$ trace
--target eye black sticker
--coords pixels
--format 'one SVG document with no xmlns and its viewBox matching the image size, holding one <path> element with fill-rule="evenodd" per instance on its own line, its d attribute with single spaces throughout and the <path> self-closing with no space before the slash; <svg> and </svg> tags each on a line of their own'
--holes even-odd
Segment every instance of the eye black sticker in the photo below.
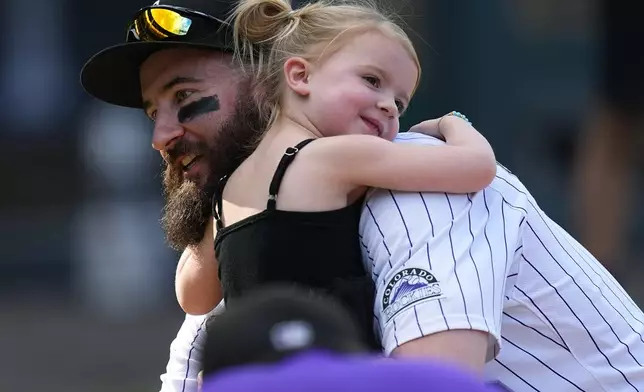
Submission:
<svg viewBox="0 0 644 392">
<path fill-rule="evenodd" d="M 177 114 L 179 123 L 185 123 L 191 121 L 200 116 L 209 113 L 218 111 L 220 107 L 219 99 L 217 95 L 212 96 L 204 97 L 194 102 L 188 104 L 181 108 Z"/>
</svg>

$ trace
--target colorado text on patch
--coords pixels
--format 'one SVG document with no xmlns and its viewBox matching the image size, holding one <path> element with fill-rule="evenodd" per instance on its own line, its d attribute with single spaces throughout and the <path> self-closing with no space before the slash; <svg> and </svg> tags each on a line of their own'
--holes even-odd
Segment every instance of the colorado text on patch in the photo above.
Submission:
<svg viewBox="0 0 644 392">
<path fill-rule="evenodd" d="M 440 284 L 433 274 L 426 270 L 419 268 L 407 268 L 396 273 L 388 282 L 385 289 L 382 301 L 382 311 L 387 321 L 389 321 L 398 313 L 409 306 L 418 302 L 442 298 L 443 294 Z"/>
</svg>

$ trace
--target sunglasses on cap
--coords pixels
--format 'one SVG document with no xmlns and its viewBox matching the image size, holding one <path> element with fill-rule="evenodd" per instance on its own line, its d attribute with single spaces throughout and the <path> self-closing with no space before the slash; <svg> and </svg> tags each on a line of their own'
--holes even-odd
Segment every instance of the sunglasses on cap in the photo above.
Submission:
<svg viewBox="0 0 644 392">
<path fill-rule="evenodd" d="M 191 41 L 198 40 L 214 33 L 223 26 L 228 23 L 213 16 L 196 11 L 180 7 L 158 5 L 145 7 L 138 11 L 135 15 L 132 23 L 129 25 L 125 42 L 160 41 L 166 40 L 173 41 Z"/>
</svg>

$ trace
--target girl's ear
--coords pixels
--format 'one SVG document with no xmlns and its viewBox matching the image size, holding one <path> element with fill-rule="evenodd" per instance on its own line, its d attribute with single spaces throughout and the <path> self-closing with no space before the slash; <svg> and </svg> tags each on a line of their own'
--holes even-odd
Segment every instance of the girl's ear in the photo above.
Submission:
<svg viewBox="0 0 644 392">
<path fill-rule="evenodd" d="M 287 60 L 284 65 L 284 73 L 286 84 L 292 91 L 301 96 L 308 96 L 310 93 L 309 76 L 311 69 L 311 64 L 306 60 L 300 57 L 292 57 Z"/>
</svg>

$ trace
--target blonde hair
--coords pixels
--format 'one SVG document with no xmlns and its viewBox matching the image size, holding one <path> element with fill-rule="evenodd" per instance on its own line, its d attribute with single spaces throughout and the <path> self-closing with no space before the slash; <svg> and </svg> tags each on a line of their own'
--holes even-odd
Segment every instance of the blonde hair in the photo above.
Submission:
<svg viewBox="0 0 644 392">
<path fill-rule="evenodd" d="M 270 118 L 268 126 L 272 124 L 281 112 L 281 99 L 284 62 L 292 57 L 301 57 L 309 61 L 318 61 L 337 50 L 341 36 L 360 34 L 372 30 L 377 30 L 400 41 L 418 67 L 418 78 L 420 78 L 421 67 L 414 47 L 406 33 L 370 1 L 343 1 L 323 0 L 306 5 L 294 11 L 287 0 L 241 0 L 232 16 L 234 20 L 233 25 L 235 56 L 245 68 L 252 72 L 263 91 L 257 100 L 261 112 Z"/>
</svg>

